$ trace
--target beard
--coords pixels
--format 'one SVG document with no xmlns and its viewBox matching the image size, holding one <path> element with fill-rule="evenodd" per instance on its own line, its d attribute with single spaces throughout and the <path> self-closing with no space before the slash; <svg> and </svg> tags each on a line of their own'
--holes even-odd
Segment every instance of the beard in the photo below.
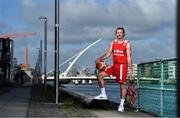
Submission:
<svg viewBox="0 0 180 118">
<path fill-rule="evenodd" d="M 123 36 L 119 35 L 118 37 L 117 35 L 117 39 L 123 39 Z"/>
</svg>

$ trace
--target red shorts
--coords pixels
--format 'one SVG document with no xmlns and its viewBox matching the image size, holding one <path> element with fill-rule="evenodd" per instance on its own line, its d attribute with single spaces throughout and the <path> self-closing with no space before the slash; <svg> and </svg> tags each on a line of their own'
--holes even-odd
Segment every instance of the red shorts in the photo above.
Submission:
<svg viewBox="0 0 180 118">
<path fill-rule="evenodd" d="M 110 76 L 115 76 L 116 77 L 116 81 L 121 84 L 125 84 L 126 82 L 127 74 L 128 64 L 114 64 L 114 65 L 107 67 L 104 72 L 108 74 Z"/>
</svg>

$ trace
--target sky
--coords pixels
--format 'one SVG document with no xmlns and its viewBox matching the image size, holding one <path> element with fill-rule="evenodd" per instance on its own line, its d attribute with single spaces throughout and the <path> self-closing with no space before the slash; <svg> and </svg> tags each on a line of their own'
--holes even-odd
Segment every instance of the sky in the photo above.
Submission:
<svg viewBox="0 0 180 118">
<path fill-rule="evenodd" d="M 109 48 L 111 41 L 115 39 L 115 29 L 119 26 L 124 27 L 126 34 L 125 39 L 129 40 L 132 46 L 132 55 L 133 63 L 137 64 L 154 60 L 158 58 L 165 58 L 176 57 L 176 0 L 60 0 L 60 63 L 71 57 L 101 37 L 101 41 L 92 47 L 84 54 L 80 57 L 76 63 L 78 70 L 84 67 L 91 68 L 95 67 L 94 63 L 96 58 L 102 56 Z M 37 35 L 14 39 L 14 57 L 18 59 L 18 64 L 24 63 L 24 48 L 28 47 L 28 62 L 32 68 L 34 68 L 38 57 L 38 50 L 40 46 L 40 40 L 44 40 L 44 21 L 37 18 L 41 16 L 46 16 L 48 19 L 48 52 L 47 69 L 50 70 L 54 68 L 54 17 L 55 15 L 54 0 L 0 0 L 0 35 L 7 34 L 11 34 L 31 32 L 37 32 Z M 60 71 L 64 71 L 68 65 L 68 63 L 60 68 Z M 110 65 L 112 64 L 112 58 L 108 58 L 106 62 Z"/>
</svg>

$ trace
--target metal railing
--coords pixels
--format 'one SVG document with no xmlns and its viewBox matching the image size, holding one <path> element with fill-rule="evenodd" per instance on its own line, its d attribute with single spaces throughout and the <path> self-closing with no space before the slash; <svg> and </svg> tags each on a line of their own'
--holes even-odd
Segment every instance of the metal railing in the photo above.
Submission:
<svg viewBox="0 0 180 118">
<path fill-rule="evenodd" d="M 150 62 L 138 64 L 138 79 L 136 85 L 136 96 L 137 94 L 136 100 L 136 104 L 137 110 L 141 110 L 157 115 L 161 117 L 168 116 L 176 116 L 176 97 L 177 91 L 176 87 L 177 71 L 177 63 L 175 58 L 171 59 L 165 59 L 152 62 Z M 152 80 L 148 82 L 143 80 L 142 78 L 155 78 L 157 79 Z M 156 80 L 159 78 L 159 81 Z"/>
</svg>

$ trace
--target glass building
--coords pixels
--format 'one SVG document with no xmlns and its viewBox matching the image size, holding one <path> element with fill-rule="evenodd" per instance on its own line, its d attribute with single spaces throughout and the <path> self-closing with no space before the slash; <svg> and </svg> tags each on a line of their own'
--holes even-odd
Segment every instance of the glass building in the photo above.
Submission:
<svg viewBox="0 0 180 118">
<path fill-rule="evenodd" d="M 13 40 L 10 39 L 0 38 L 0 85 L 6 85 L 12 78 L 13 61 Z"/>
<path fill-rule="evenodd" d="M 160 78 L 162 73 L 161 72 L 163 67 L 163 74 L 164 80 L 169 80 L 176 81 L 177 75 L 177 58 L 166 58 L 168 59 L 163 59 L 149 62 L 138 64 L 138 73 L 139 79 L 146 78 L 159 79 Z"/>
</svg>

